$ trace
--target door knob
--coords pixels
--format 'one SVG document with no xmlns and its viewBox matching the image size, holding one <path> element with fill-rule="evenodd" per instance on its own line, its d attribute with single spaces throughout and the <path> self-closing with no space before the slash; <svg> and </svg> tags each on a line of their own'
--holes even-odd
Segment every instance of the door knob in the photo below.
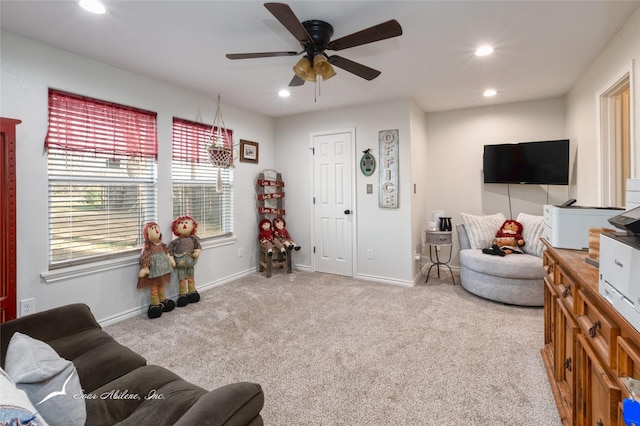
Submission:
<svg viewBox="0 0 640 426">
<path fill-rule="evenodd" d="M 344 214 L 348 215 L 352 212 L 348 209 L 344 211 Z"/>
</svg>

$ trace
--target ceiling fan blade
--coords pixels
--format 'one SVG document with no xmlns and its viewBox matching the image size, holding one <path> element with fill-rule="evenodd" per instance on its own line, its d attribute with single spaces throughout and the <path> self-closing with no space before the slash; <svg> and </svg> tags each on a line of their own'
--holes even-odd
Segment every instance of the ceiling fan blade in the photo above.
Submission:
<svg viewBox="0 0 640 426">
<path fill-rule="evenodd" d="M 312 40 L 308 32 L 289 6 L 283 3 L 265 3 L 264 5 L 281 24 L 301 43 L 312 42 Z"/>
<path fill-rule="evenodd" d="M 291 56 L 295 56 L 299 54 L 299 52 L 289 51 L 283 51 L 281 52 L 271 52 L 249 53 L 226 54 L 226 57 L 233 60 L 238 59 L 243 59 L 260 58 L 268 57 Z"/>
<path fill-rule="evenodd" d="M 296 75 L 294 75 L 294 76 L 289 84 L 289 87 L 294 87 L 303 85 L 305 82 L 306 81 Z"/>
<path fill-rule="evenodd" d="M 327 49 L 336 51 L 369 43 L 395 37 L 402 35 L 402 29 L 399 23 L 394 19 L 351 34 L 332 41 L 328 45 Z"/>
<path fill-rule="evenodd" d="M 335 55 L 328 58 L 328 62 L 344 70 L 352 73 L 360 77 L 370 81 L 377 77 L 382 73 L 379 71 L 361 64 L 339 56 Z"/>
</svg>

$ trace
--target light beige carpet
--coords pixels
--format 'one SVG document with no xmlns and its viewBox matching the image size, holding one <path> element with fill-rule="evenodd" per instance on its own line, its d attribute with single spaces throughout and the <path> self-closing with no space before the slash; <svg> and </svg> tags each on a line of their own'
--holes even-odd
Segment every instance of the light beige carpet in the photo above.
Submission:
<svg viewBox="0 0 640 426">
<path fill-rule="evenodd" d="M 478 298 L 451 284 L 451 278 L 438 280 L 434 272 L 428 283 L 409 288 L 346 278 L 332 275 L 296 271 L 289 275 L 277 269 L 271 279 L 254 274 L 202 293 L 201 302 L 163 314 L 162 318 L 151 320 L 142 315 L 105 327 L 117 340 L 141 354 L 151 363 L 165 366 L 190 381 L 209 390 L 237 380 L 261 383 L 265 394 L 265 406 L 262 413 L 266 425 L 478 425 L 559 426 L 560 422 L 540 354 L 543 343 L 543 309 L 506 306 Z"/>
</svg>

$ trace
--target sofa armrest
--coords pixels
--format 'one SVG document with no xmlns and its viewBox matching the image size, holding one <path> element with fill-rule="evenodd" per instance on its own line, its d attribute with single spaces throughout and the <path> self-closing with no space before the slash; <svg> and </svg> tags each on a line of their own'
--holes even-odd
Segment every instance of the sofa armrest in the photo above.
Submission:
<svg viewBox="0 0 640 426">
<path fill-rule="evenodd" d="M 84 304 L 71 304 L 68 305 L 29 315 L 0 324 L 0 365 L 4 366 L 5 355 L 11 338 L 15 332 L 20 332 L 47 343 L 66 336 L 93 329 L 101 330 L 101 327 L 95 319 L 88 306 Z"/>
<path fill-rule="evenodd" d="M 259 384 L 246 382 L 239 382 L 223 386 L 211 391 L 204 395 L 176 422 L 175 426 L 207 425 L 214 426 L 232 426 L 259 425 L 263 424 L 260 414 L 264 404 L 264 394 Z"/>
<path fill-rule="evenodd" d="M 459 242 L 460 250 L 466 249 L 470 249 L 471 247 L 470 241 L 464 224 L 456 224 L 456 229 L 458 237 Z"/>
</svg>

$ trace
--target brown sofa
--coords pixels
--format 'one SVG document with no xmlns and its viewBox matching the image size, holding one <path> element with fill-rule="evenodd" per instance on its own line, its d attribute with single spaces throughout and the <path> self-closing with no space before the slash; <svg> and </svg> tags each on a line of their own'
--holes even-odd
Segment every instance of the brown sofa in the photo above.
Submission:
<svg viewBox="0 0 640 426">
<path fill-rule="evenodd" d="M 14 333 L 19 332 L 47 343 L 62 357 L 74 363 L 84 395 L 101 395 L 124 390 L 129 394 L 148 395 L 152 393 L 163 395 L 163 399 L 148 399 L 86 398 L 86 425 L 249 425 L 254 426 L 263 424 L 260 412 L 264 403 L 264 395 L 259 384 L 245 382 L 233 383 L 211 391 L 206 390 L 187 382 L 163 367 L 147 364 L 144 358 L 117 342 L 100 327 L 87 305 L 82 304 L 73 304 L 19 318 L 0 325 L 0 363 L 4 369 L 8 345 Z"/>
</svg>

